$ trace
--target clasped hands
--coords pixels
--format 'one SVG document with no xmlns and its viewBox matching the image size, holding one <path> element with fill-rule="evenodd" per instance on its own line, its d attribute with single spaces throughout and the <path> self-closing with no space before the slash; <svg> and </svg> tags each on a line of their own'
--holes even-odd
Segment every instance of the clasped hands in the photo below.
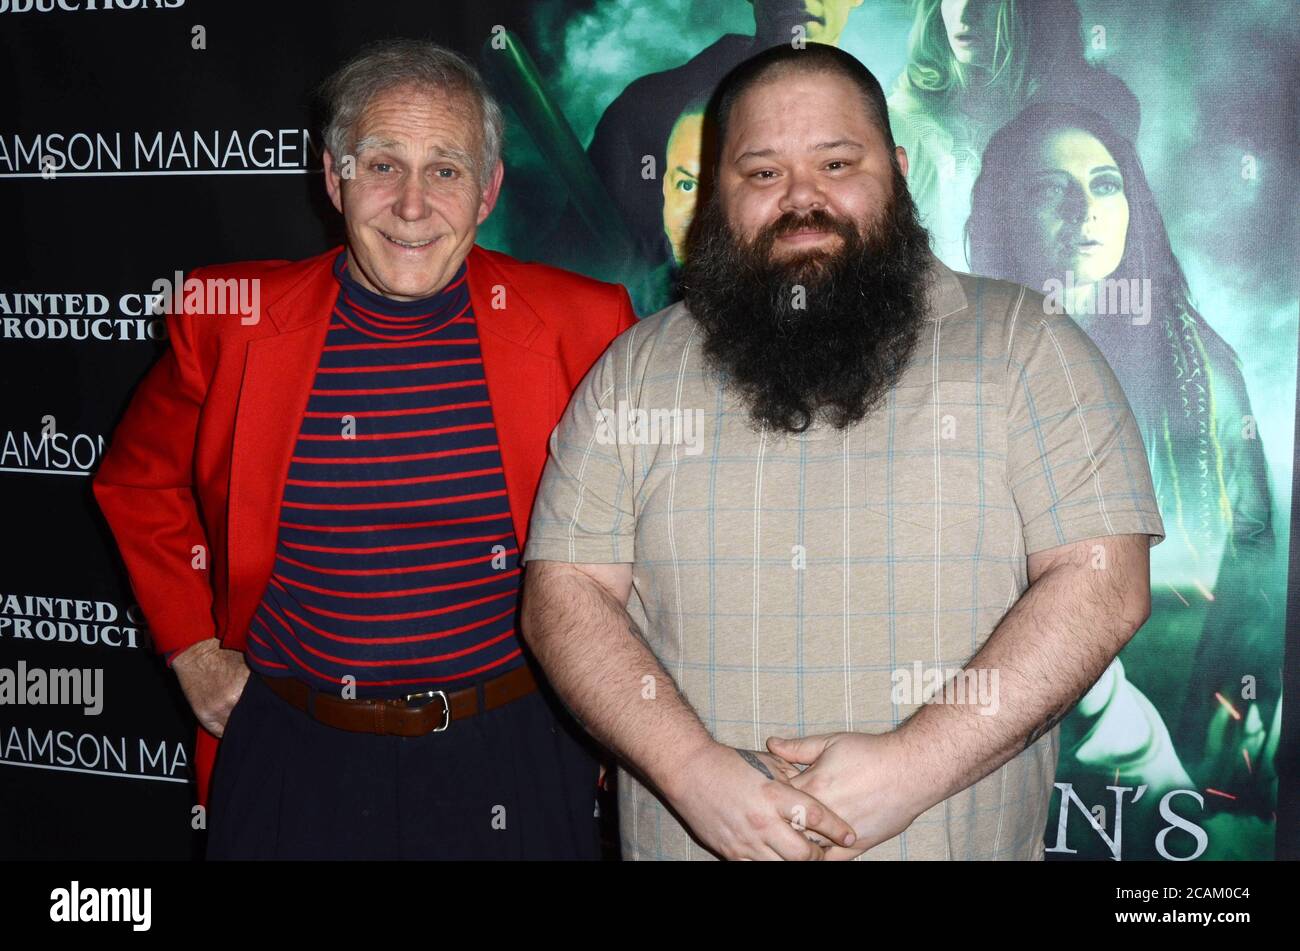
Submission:
<svg viewBox="0 0 1300 951">
<path fill-rule="evenodd" d="M 690 756 L 668 794 L 669 800 L 698 838 L 720 857 L 735 860 L 849 860 L 902 832 L 929 806 L 909 764 L 907 749 L 899 733 L 871 734 L 845 732 L 786 739 L 769 737 L 766 752 L 736 749 L 715 742 Z"/>
</svg>

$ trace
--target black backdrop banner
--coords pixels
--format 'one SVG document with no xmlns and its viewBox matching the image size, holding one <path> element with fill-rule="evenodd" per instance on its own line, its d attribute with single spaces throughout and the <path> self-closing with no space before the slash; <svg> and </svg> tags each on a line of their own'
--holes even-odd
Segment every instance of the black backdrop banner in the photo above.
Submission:
<svg viewBox="0 0 1300 951">
<path fill-rule="evenodd" d="M 184 858 L 202 855 L 203 832 L 192 781 L 194 720 L 174 678 L 157 657 L 106 526 L 91 497 L 90 480 L 135 385 L 167 344 L 154 283 L 207 263 L 311 256 L 342 240 L 342 227 L 322 188 L 320 122 L 310 90 L 367 41 L 394 36 L 425 37 L 459 50 L 478 64 L 507 109 L 506 190 L 478 237 L 482 245 L 627 284 L 643 317 L 669 303 L 698 186 L 701 105 L 725 71 L 756 48 L 800 35 L 846 48 L 874 70 L 889 94 L 893 132 L 912 160 L 908 181 L 941 256 L 953 268 L 1015 279 L 1060 300 L 1111 356 L 1095 318 L 1121 290 L 1135 324 L 1157 319 L 1168 329 L 1169 357 L 1119 374 L 1143 429 L 1169 538 L 1152 552 L 1153 617 L 1066 723 L 1051 824 L 1044 831 L 1049 858 L 1182 859 L 1300 856 L 1297 715 L 1281 698 L 1297 689 L 1300 576 L 1290 581 L 1297 358 L 1297 120 L 1300 25 L 1288 0 L 1225 4 L 1214 0 L 1000 0 L 1011 29 L 1006 86 L 977 103 L 941 86 L 948 49 L 938 0 L 537 0 L 246 2 L 239 0 L 0 0 L 0 188 L 6 220 L 0 274 L 0 477 L 5 535 L 0 590 L 0 670 L 92 668 L 102 675 L 102 710 L 0 702 L 0 858 Z M 1026 149 L 1065 141 L 1012 120 L 1031 102 L 1082 105 L 1103 115 L 1111 132 L 1090 141 L 1134 158 L 1125 177 L 1133 211 L 1117 235 L 1121 247 L 1160 251 L 1148 270 L 1058 274 L 1048 263 L 999 261 L 1001 235 L 979 228 L 977 179 L 995 200 L 1013 186 Z M 1187 286 L 1164 296 L 1149 289 L 1175 272 Z M 1136 229 L 1140 177 L 1146 229 Z"/>
</svg>

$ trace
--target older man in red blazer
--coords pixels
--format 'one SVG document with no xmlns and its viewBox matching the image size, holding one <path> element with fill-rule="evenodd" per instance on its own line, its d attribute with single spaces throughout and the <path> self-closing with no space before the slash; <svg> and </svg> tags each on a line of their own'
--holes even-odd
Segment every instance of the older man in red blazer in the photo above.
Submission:
<svg viewBox="0 0 1300 951">
<path fill-rule="evenodd" d="M 168 316 L 171 347 L 141 384 L 94 480 L 94 493 L 113 530 L 158 651 L 166 654 L 200 722 L 195 756 L 199 801 L 209 805 L 209 857 L 524 858 L 598 856 L 593 807 L 596 764 L 533 674 L 516 631 L 519 561 L 551 431 L 585 371 L 635 316 L 624 289 L 482 249 L 473 243 L 501 188 L 501 112 L 468 61 L 431 43 L 394 41 L 366 49 L 327 83 L 325 186 L 346 224 L 347 245 L 303 261 L 257 261 L 194 270 Z M 239 287 L 258 305 L 236 313 L 213 305 L 203 289 Z"/>
</svg>

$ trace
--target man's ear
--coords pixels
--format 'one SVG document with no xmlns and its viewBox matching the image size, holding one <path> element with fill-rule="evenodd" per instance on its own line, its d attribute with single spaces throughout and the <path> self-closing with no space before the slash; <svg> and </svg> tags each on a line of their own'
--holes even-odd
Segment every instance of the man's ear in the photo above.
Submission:
<svg viewBox="0 0 1300 951">
<path fill-rule="evenodd" d="M 330 151 L 326 149 L 323 153 L 323 159 L 325 186 L 332 203 L 338 212 L 343 213 L 342 200 L 342 183 L 341 170 Z"/>
<path fill-rule="evenodd" d="M 895 146 L 895 153 L 900 169 L 905 178 L 908 173 L 908 161 L 905 149 L 901 146 Z"/>
<path fill-rule="evenodd" d="M 499 197 L 504 175 L 504 164 L 503 160 L 499 160 L 490 176 L 482 193 L 477 219 L 477 224 L 482 224 L 492 211 Z"/>
</svg>

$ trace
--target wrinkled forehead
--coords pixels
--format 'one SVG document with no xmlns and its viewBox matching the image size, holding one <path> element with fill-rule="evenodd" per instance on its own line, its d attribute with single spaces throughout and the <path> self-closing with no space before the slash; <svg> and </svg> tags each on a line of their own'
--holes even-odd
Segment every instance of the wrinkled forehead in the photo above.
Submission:
<svg viewBox="0 0 1300 951">
<path fill-rule="evenodd" d="M 482 136 L 482 120 L 477 102 L 469 91 L 455 88 L 412 85 L 408 84 L 379 90 L 370 97 L 354 123 L 352 133 L 357 143 L 357 151 L 361 151 L 363 144 L 372 147 L 380 143 L 391 148 L 402 146 L 409 140 L 438 140 L 445 146 L 459 147 L 467 151 L 479 148 Z"/>
</svg>

